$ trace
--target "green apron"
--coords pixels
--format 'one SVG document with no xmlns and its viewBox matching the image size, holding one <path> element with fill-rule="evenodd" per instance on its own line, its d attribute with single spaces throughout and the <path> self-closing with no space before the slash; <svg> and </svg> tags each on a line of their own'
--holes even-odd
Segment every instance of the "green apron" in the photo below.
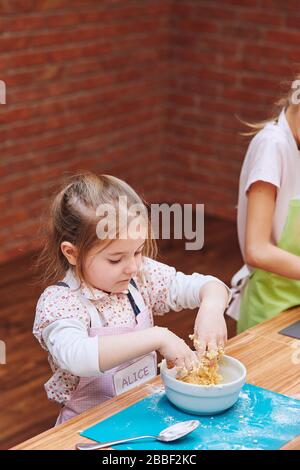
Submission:
<svg viewBox="0 0 300 470">
<path fill-rule="evenodd" d="M 300 281 L 287 278 L 259 269 L 254 269 L 251 273 L 247 283 L 242 294 L 239 319 L 238 322 L 238 334 L 249 328 L 263 321 L 271 318 L 283 311 L 295 306 L 300 305 Z M 300 256 L 300 199 L 291 199 L 289 203 L 289 207 L 287 219 L 280 239 L 277 246 L 286 251 L 294 254 Z"/>
</svg>

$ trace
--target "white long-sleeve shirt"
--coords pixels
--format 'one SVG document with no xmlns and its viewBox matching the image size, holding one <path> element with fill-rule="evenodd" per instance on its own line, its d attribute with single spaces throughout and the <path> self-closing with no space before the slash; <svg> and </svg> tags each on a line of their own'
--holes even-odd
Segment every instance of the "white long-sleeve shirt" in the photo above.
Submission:
<svg viewBox="0 0 300 470">
<path fill-rule="evenodd" d="M 63 280 L 70 288 L 54 285 L 47 288 L 39 298 L 37 306 L 33 332 L 43 348 L 47 350 L 49 354 L 48 359 L 54 375 L 45 385 L 46 390 L 49 398 L 63 404 L 71 395 L 76 388 L 80 377 L 94 376 L 102 373 L 99 369 L 99 344 L 98 337 L 89 337 L 90 317 L 86 306 L 80 299 L 79 294 L 93 303 L 97 310 L 103 326 L 135 326 L 136 322 L 135 316 L 126 293 L 116 294 L 110 294 L 98 289 L 91 289 L 78 281 L 70 269 Z M 170 310 L 179 311 L 186 308 L 193 309 L 200 305 L 200 292 L 202 287 L 209 282 L 216 281 L 223 283 L 214 277 L 195 273 L 187 275 L 163 263 L 144 257 L 142 265 L 143 281 L 137 276 L 133 277 L 143 301 L 153 315 L 162 315 Z M 228 291 L 230 297 L 230 291 L 227 287 Z"/>
</svg>

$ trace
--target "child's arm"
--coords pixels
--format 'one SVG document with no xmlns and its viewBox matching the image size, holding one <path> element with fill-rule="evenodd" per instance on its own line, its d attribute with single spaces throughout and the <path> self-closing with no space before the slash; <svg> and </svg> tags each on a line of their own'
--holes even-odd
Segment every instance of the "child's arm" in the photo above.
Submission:
<svg viewBox="0 0 300 470">
<path fill-rule="evenodd" d="M 197 356 L 184 341 L 166 328 L 154 327 L 125 334 L 109 336 L 89 337 L 85 325 L 78 320 L 62 319 L 54 322 L 44 328 L 42 333 L 43 341 L 54 360 L 61 369 L 66 370 L 76 376 L 86 377 L 93 376 L 156 350 L 160 352 L 162 356 L 179 367 L 184 367 L 190 370 L 199 362 Z"/>
<path fill-rule="evenodd" d="M 79 300 L 76 294 L 61 287 L 54 286 L 47 289 L 40 297 L 37 306 L 33 332 L 43 348 L 49 352 L 54 362 L 60 369 L 65 370 L 76 376 L 83 377 L 94 376 L 102 372 L 153 351 L 157 350 L 168 360 L 175 363 L 179 367 L 185 367 L 189 370 L 192 369 L 192 362 L 197 363 L 198 359 L 196 353 L 190 349 L 186 343 L 166 328 L 154 327 L 133 332 L 127 334 L 111 336 L 89 336 L 88 332 L 90 319 L 87 309 Z"/>
<path fill-rule="evenodd" d="M 200 355 L 204 354 L 205 350 L 215 350 L 219 347 L 224 347 L 227 339 L 227 332 L 226 323 L 224 317 L 224 312 L 229 300 L 229 294 L 227 288 L 219 282 L 212 281 L 202 286 L 200 293 L 200 298 L 201 304 L 196 319 L 194 329 L 194 334 L 198 341 L 194 344 Z"/>
<path fill-rule="evenodd" d="M 109 336 L 103 336 L 99 337 L 99 370 L 105 371 L 128 361 L 156 350 L 160 352 L 162 356 L 179 367 L 185 367 L 192 371 L 193 365 L 197 365 L 198 359 L 195 353 L 187 345 L 184 341 L 166 328 L 158 327 L 153 327 L 147 329 L 121 335 Z"/>
<path fill-rule="evenodd" d="M 271 240 L 272 226 L 276 197 L 276 186 L 262 181 L 258 181 L 251 185 L 248 192 L 248 201 L 246 231 L 245 254 L 247 264 L 291 279 L 300 279 L 300 257 L 275 246 Z"/>
<path fill-rule="evenodd" d="M 151 308 L 154 315 L 163 315 L 171 310 L 178 311 L 185 309 L 194 309 L 200 306 L 201 300 L 201 294 L 202 290 L 208 283 L 215 282 L 225 287 L 229 296 L 230 289 L 226 287 L 224 283 L 214 276 L 209 275 L 205 275 L 195 272 L 189 275 L 182 272 L 178 271 L 173 267 L 149 258 L 144 257 L 143 272 L 146 279 L 146 283 L 139 286 L 143 292 L 145 297 L 148 297 Z"/>
<path fill-rule="evenodd" d="M 191 275 L 187 275 L 179 271 L 174 268 L 159 262 L 145 258 L 145 272 L 148 283 L 147 285 L 150 295 L 152 310 L 154 314 L 162 314 L 171 309 L 178 311 L 186 308 L 193 309 L 200 306 L 194 329 L 194 334 L 201 344 L 200 353 L 207 348 L 211 349 L 225 344 L 227 337 L 227 331 L 223 313 L 228 304 L 231 295 L 230 290 L 225 284 L 214 276 L 204 275 L 197 273 Z"/>
</svg>

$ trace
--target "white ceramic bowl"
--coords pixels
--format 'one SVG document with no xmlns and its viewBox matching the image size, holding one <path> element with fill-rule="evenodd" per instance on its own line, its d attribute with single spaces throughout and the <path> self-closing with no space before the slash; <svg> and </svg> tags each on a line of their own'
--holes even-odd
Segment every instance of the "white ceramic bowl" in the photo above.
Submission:
<svg viewBox="0 0 300 470">
<path fill-rule="evenodd" d="M 223 378 L 222 382 L 217 385 L 196 385 L 183 382 L 176 379 L 176 368 L 168 369 L 165 360 L 162 361 L 161 368 L 161 376 L 165 387 L 165 391 L 168 398 L 175 406 L 188 413 L 200 415 L 211 415 L 220 413 L 226 410 L 235 404 L 238 399 L 240 391 L 246 380 L 246 367 L 239 361 L 232 357 L 225 355 L 220 362 L 219 371 Z"/>
</svg>

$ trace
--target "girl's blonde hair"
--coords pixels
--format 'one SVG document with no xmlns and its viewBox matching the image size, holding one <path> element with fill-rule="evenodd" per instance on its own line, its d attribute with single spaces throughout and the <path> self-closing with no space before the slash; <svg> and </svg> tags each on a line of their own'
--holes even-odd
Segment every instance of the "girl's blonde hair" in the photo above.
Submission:
<svg viewBox="0 0 300 470">
<path fill-rule="evenodd" d="M 254 123 L 249 122 L 241 119 L 239 119 L 243 124 L 250 128 L 250 130 L 246 132 L 241 132 L 241 135 L 248 136 L 253 136 L 265 127 L 266 124 L 273 121 L 277 121 L 280 113 L 282 109 L 292 106 L 297 106 L 292 99 L 293 93 L 296 91 L 291 87 L 295 80 L 300 80 L 300 74 L 295 77 L 294 81 L 288 81 L 282 82 L 282 86 L 285 90 L 285 92 L 279 99 L 275 101 L 272 111 L 269 118 L 265 120 Z"/>
<path fill-rule="evenodd" d="M 61 249 L 61 243 L 67 241 L 73 244 L 77 249 L 76 265 L 74 269 L 78 279 L 86 282 L 84 270 L 84 260 L 88 252 L 95 246 L 99 246 L 99 251 L 113 241 L 112 239 L 101 240 L 97 237 L 97 225 L 100 219 L 97 213 L 97 208 L 103 204 L 113 205 L 118 215 L 119 199 L 122 196 L 126 198 L 128 208 L 135 204 L 141 205 L 147 212 L 147 205 L 127 183 L 111 175 L 98 175 L 88 172 L 72 176 L 66 181 L 62 188 L 55 196 L 50 206 L 46 221 L 43 227 L 43 246 L 37 262 L 37 267 L 41 275 L 42 284 L 46 285 L 53 284 L 63 277 L 70 266 Z M 157 257 L 157 245 L 147 213 L 147 235 L 142 254 L 152 258 Z M 120 233 L 121 227 L 119 227 L 116 236 Z"/>
</svg>

